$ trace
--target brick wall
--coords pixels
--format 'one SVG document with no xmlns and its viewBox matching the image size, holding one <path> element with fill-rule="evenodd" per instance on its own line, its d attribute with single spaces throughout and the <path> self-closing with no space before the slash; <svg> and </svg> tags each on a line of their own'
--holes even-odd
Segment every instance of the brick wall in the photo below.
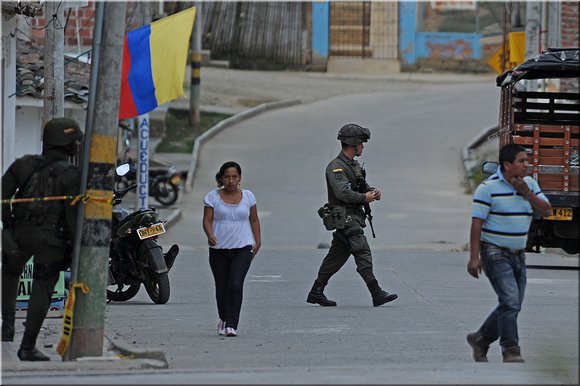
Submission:
<svg viewBox="0 0 580 386">
<path fill-rule="evenodd" d="M 579 47 L 579 33 L 580 33 L 578 24 L 579 4 L 578 2 L 562 2 L 561 7 L 561 47 Z"/>
<path fill-rule="evenodd" d="M 81 46 L 89 47 L 92 46 L 92 38 L 94 23 L 94 16 L 95 6 L 94 2 L 89 2 L 88 6 L 80 8 L 68 8 L 64 10 L 64 19 L 61 24 L 65 29 L 65 46 L 69 46 L 76 47 L 79 42 Z M 31 36 L 36 43 L 44 44 L 44 28 L 47 23 L 47 19 L 42 16 L 29 19 L 29 23 L 32 27 L 31 32 Z M 77 31 L 77 24 L 78 26 L 78 34 Z"/>
</svg>

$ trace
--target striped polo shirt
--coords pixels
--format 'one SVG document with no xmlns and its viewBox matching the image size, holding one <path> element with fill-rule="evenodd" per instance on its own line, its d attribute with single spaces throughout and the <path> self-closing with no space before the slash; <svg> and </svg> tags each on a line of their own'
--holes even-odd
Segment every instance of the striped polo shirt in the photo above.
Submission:
<svg viewBox="0 0 580 386">
<path fill-rule="evenodd" d="M 472 207 L 472 217 L 485 220 L 482 227 L 481 240 L 502 247 L 513 249 L 520 249 L 525 247 L 528 233 L 533 215 L 533 209 L 530 203 L 521 196 L 505 179 L 499 168 L 497 172 L 481 183 L 474 192 Z M 524 180 L 535 195 L 544 200 L 548 201 L 535 180 L 527 175 Z"/>
</svg>

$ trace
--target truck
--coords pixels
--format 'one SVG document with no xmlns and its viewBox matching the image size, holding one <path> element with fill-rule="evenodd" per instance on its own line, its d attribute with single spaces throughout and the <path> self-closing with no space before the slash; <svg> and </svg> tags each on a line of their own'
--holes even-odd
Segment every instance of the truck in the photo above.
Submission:
<svg viewBox="0 0 580 386">
<path fill-rule="evenodd" d="M 552 214 L 546 217 L 534 216 L 529 230 L 526 251 L 531 252 L 540 252 L 542 248 L 559 248 L 569 254 L 577 254 L 580 250 L 580 123 L 579 85 L 580 65 L 578 48 L 551 48 L 496 77 L 496 86 L 501 87 L 499 113 L 498 132 L 500 147 L 508 143 L 517 143 L 526 149 L 529 164 L 528 175 L 535 179 L 552 204 L 553 210 Z M 484 173 L 493 173 L 497 168 L 497 163 L 485 162 L 483 168 Z"/>
</svg>

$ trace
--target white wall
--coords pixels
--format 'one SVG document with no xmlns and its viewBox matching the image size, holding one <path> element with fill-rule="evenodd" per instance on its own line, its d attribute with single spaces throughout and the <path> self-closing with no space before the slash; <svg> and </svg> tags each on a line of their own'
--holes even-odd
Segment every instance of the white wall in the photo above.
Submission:
<svg viewBox="0 0 580 386">
<path fill-rule="evenodd" d="M 18 17 L 13 17 L 8 20 L 2 20 L 2 78 L 2 83 L 1 127 L 1 137 L 2 145 L 0 148 L 0 168 L 3 173 L 15 158 L 15 116 L 16 96 L 14 95 L 16 90 L 16 42 L 15 33 Z"/>
<path fill-rule="evenodd" d="M 36 99 L 29 97 L 22 97 L 18 99 L 18 104 L 16 108 L 16 130 L 14 151 L 17 158 L 27 154 L 40 154 L 42 150 L 43 102 L 41 99 Z M 85 106 L 69 102 L 65 102 L 65 116 L 77 120 L 84 133 L 86 115 Z"/>
</svg>

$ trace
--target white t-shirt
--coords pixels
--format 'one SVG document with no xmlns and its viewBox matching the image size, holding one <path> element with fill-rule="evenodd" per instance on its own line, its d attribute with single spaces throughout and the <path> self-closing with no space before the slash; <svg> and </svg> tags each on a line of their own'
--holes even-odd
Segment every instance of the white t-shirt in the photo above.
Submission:
<svg viewBox="0 0 580 386">
<path fill-rule="evenodd" d="M 218 189 L 209 192 L 204 199 L 204 206 L 213 208 L 213 214 L 212 231 L 217 240 L 216 246 L 210 246 L 210 248 L 221 249 L 228 249 L 241 248 L 255 243 L 249 219 L 250 212 L 250 208 L 256 204 L 256 200 L 254 195 L 251 191 L 242 189 L 242 200 L 237 204 L 229 204 L 224 202 L 221 198 Z"/>
</svg>

